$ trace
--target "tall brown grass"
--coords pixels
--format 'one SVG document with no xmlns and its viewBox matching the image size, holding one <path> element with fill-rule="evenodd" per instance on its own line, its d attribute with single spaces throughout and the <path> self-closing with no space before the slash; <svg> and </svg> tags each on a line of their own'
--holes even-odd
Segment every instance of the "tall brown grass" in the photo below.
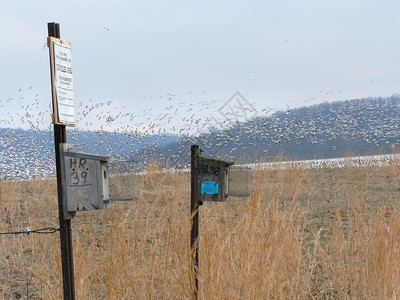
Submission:
<svg viewBox="0 0 400 300">
<path fill-rule="evenodd" d="M 323 169 L 308 170 L 303 168 L 267 171 L 259 169 L 252 171 L 252 189 L 249 197 L 233 197 L 224 203 L 205 203 L 200 209 L 200 227 L 199 248 L 200 254 L 199 299 L 396 299 L 400 297 L 400 249 L 396 244 L 400 242 L 399 169 L 396 165 L 378 168 L 367 165 L 361 168 Z M 100 211 L 79 213 L 72 221 L 76 288 L 77 299 L 193 299 L 194 293 L 190 243 L 190 179 L 187 173 L 161 172 L 157 164 L 153 164 L 145 174 L 123 179 L 113 178 L 115 189 L 126 192 L 126 182 L 134 182 L 134 193 L 138 201 L 112 203 L 110 208 Z M 62 299 L 61 266 L 58 234 L 0 235 L 0 299 Z M 50 180 L 28 182 L 18 181 L 2 182 L 0 187 L 0 232 L 54 226 L 47 221 L 58 223 L 55 181 Z M 391 227 L 388 233 L 385 227 L 385 222 Z"/>
</svg>

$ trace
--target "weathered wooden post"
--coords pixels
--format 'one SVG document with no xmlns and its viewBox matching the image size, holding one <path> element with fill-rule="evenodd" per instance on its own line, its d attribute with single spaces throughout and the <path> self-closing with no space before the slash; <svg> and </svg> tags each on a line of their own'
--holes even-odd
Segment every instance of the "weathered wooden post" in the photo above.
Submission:
<svg viewBox="0 0 400 300">
<path fill-rule="evenodd" d="M 54 136 L 55 150 L 57 181 L 58 202 L 59 214 L 59 224 L 61 251 L 63 286 L 63 295 L 65 300 L 75 299 L 74 275 L 73 252 L 71 228 L 71 218 L 64 218 L 68 213 L 65 206 L 66 202 L 63 196 L 61 174 L 60 143 L 67 143 L 66 132 L 66 125 L 60 124 L 58 115 L 60 112 L 56 104 L 57 102 L 57 94 L 55 80 L 55 72 L 54 52 L 54 47 L 51 46 L 50 37 L 60 39 L 60 28 L 59 23 L 52 23 L 48 23 L 48 46 L 50 50 L 50 66 L 53 112 Z M 72 76 L 72 68 L 70 71 Z"/>
<path fill-rule="evenodd" d="M 191 248 L 193 260 L 193 269 L 195 289 L 195 299 L 199 298 L 198 297 L 198 279 L 199 257 L 198 241 L 199 231 L 199 206 L 203 204 L 199 199 L 198 187 L 197 182 L 198 172 L 197 168 L 198 164 L 198 158 L 201 151 L 198 145 L 192 145 L 191 148 Z"/>
<path fill-rule="evenodd" d="M 195 288 L 194 293 L 194 298 L 198 300 L 199 284 L 198 278 L 199 270 L 199 208 L 203 203 L 203 201 L 210 201 L 215 202 L 224 201 L 228 198 L 229 168 L 234 163 L 203 156 L 202 151 L 198 145 L 192 145 L 191 148 L 191 247 L 193 262 L 192 261 Z"/>
</svg>

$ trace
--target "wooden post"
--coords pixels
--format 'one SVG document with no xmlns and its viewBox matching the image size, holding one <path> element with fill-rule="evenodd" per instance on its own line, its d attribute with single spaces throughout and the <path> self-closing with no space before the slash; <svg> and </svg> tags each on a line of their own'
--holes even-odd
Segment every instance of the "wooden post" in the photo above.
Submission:
<svg viewBox="0 0 400 300">
<path fill-rule="evenodd" d="M 71 227 L 71 219 L 64 219 L 64 207 L 63 202 L 65 201 L 62 189 L 60 158 L 60 143 L 65 143 L 67 142 L 65 125 L 60 125 L 54 124 L 54 133 L 55 153 L 56 161 L 57 183 L 59 218 L 61 251 L 63 286 L 63 290 L 64 300 L 74 300 L 75 298 L 74 276 L 73 253 Z M 60 28 L 59 23 L 48 23 L 48 36 L 51 37 L 60 38 Z M 53 84 L 53 80 L 51 80 L 51 85 L 53 101 L 53 113 L 57 113 L 54 106 L 54 97 L 55 93 Z M 50 66 L 51 78 L 53 78 L 53 71 Z"/>
<path fill-rule="evenodd" d="M 192 145 L 191 148 L 191 250 L 192 254 L 193 262 L 192 262 L 195 286 L 194 296 L 196 300 L 198 299 L 198 295 L 199 285 L 198 281 L 199 263 L 199 245 L 198 241 L 199 233 L 199 208 L 202 203 L 199 199 L 198 182 L 198 158 L 201 152 L 201 151 L 198 145 Z"/>
</svg>

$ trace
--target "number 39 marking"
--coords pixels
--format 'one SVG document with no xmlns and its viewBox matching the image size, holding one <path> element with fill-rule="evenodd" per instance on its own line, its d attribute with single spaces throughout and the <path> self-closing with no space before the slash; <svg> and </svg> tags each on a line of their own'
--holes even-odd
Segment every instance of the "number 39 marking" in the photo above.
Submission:
<svg viewBox="0 0 400 300">
<path fill-rule="evenodd" d="M 87 178 L 87 172 L 85 171 L 80 174 L 80 177 L 78 172 L 73 172 L 70 174 L 72 177 L 72 183 L 73 185 L 86 184 Z M 81 180 L 83 180 L 83 183 L 81 183 Z"/>
</svg>

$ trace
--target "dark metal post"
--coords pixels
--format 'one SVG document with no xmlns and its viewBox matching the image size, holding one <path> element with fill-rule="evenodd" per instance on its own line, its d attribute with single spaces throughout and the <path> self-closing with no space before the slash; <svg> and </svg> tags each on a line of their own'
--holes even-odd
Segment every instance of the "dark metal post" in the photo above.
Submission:
<svg viewBox="0 0 400 300">
<path fill-rule="evenodd" d="M 199 194 L 198 187 L 198 158 L 201 151 L 198 145 L 192 145 L 191 148 L 191 249 L 193 261 L 192 266 L 193 266 L 193 270 L 195 285 L 195 299 L 198 299 L 198 290 L 199 286 L 198 282 L 199 262 L 199 247 L 198 243 L 199 229 L 199 207 L 202 203 L 198 198 Z"/>
<path fill-rule="evenodd" d="M 75 298 L 74 276 L 73 253 L 71 227 L 71 220 L 64 220 L 64 214 L 63 197 L 61 177 L 60 156 L 60 143 L 66 143 L 66 130 L 65 125 L 60 125 L 54 124 L 54 134 L 55 152 L 56 162 L 57 184 L 59 215 L 61 252 L 63 283 L 63 290 L 64 300 L 74 300 Z M 60 38 L 60 28 L 59 23 L 48 23 L 48 36 L 53 37 Z M 55 87 L 53 86 L 53 82 L 51 79 L 52 96 L 53 98 Z M 54 102 L 54 98 L 53 101 L 53 113 L 55 113 Z M 53 78 L 52 72 L 52 68 L 50 68 L 51 78 Z"/>
</svg>

